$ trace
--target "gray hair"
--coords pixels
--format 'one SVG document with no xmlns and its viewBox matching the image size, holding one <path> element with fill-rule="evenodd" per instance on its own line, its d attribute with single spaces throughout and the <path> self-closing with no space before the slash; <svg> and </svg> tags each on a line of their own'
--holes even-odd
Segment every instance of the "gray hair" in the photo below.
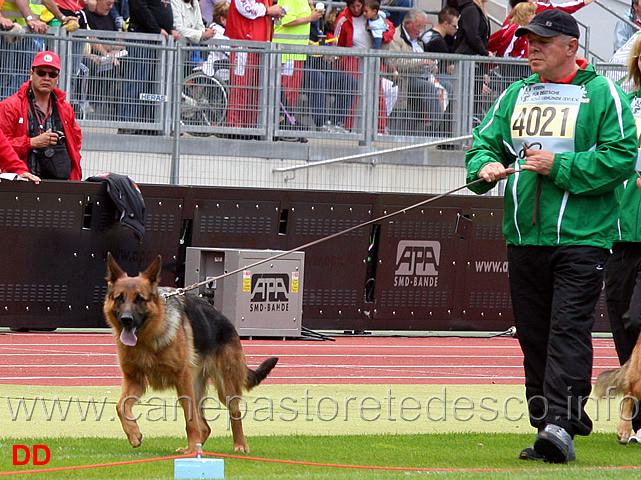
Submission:
<svg viewBox="0 0 641 480">
<path fill-rule="evenodd" d="M 419 9 L 410 9 L 407 13 L 404 18 L 403 23 L 413 23 L 418 19 L 420 19 L 427 23 L 427 14 L 423 11 Z"/>
</svg>

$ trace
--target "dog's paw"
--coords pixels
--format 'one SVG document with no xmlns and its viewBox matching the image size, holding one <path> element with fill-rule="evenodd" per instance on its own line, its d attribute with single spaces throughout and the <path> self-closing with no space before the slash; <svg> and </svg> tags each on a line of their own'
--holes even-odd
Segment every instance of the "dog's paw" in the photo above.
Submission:
<svg viewBox="0 0 641 480">
<path fill-rule="evenodd" d="M 624 434 L 619 433 L 617 434 L 618 440 L 619 443 L 624 445 L 628 443 L 629 441 L 630 436 L 630 432 L 628 432 Z"/>
<path fill-rule="evenodd" d="M 242 443 L 244 444 L 234 444 L 234 452 L 243 453 L 249 453 L 250 451 L 249 447 L 247 443 Z"/>
<path fill-rule="evenodd" d="M 129 441 L 133 448 L 137 448 L 141 446 L 142 444 L 143 436 L 139 431 L 137 434 L 129 435 L 128 437 Z"/>
<path fill-rule="evenodd" d="M 183 454 L 189 455 L 198 453 L 198 450 L 196 446 L 191 447 L 187 446 L 185 447 L 181 447 L 176 449 L 176 452 L 179 452 Z"/>
<path fill-rule="evenodd" d="M 627 444 L 629 440 L 630 436 L 632 432 L 632 424 L 628 421 L 622 420 L 619 425 L 617 430 L 617 434 L 618 440 L 620 444 Z"/>
</svg>

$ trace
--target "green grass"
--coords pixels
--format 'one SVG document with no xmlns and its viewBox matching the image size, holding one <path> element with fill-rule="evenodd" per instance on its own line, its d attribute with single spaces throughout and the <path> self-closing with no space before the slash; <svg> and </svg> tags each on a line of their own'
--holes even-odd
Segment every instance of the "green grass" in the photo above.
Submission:
<svg viewBox="0 0 641 480">
<path fill-rule="evenodd" d="M 319 463 L 435 469 L 428 472 L 364 470 L 225 459 L 226 479 L 262 480 L 300 478 L 316 480 L 423 478 L 427 475 L 440 478 L 491 479 L 531 478 L 602 479 L 635 477 L 641 470 L 618 468 L 641 465 L 641 445 L 620 446 L 616 440 L 618 399 L 608 404 L 604 401 L 589 403 L 588 411 L 594 422 L 594 433 L 588 437 L 576 437 L 577 461 L 563 466 L 520 461 L 517 457 L 521 449 L 533 443 L 534 431 L 528 421 L 522 385 L 263 385 L 246 396 L 248 408 L 243 424 L 254 457 Z M 40 469 L 147 460 L 175 455 L 175 449 L 186 444 L 184 421 L 180 410 L 158 408 L 162 405 L 172 406 L 172 392 L 151 392 L 133 411 L 141 415 L 139 425 L 145 437 L 141 448 L 131 449 L 114 414 L 120 387 L 58 387 L 3 385 L 0 397 L 0 473 L 34 468 L 32 464 L 21 467 L 12 466 L 12 445 L 45 444 L 51 449 L 51 462 Z M 43 472 L 5 477 L 31 480 L 86 479 L 173 479 L 173 460 L 58 472 Z M 232 442 L 224 408 L 212 408 L 207 414 L 218 418 L 210 423 L 213 435 L 204 447 L 206 452 L 232 454 Z M 271 417 L 264 408 L 267 399 L 274 402 Z M 90 399 L 100 401 L 96 411 L 89 409 Z M 339 411 L 333 421 L 334 405 L 330 399 L 335 399 Z M 497 410 L 495 419 L 487 409 L 488 405 Z M 497 399 L 496 403 L 483 402 L 484 398 Z M 458 472 L 436 469 L 465 469 Z M 61 400 L 54 408 L 55 397 Z"/>
<path fill-rule="evenodd" d="M 305 436 L 299 435 L 254 437 L 249 440 L 253 457 L 333 464 L 442 469 L 464 469 L 464 471 L 438 471 L 424 472 L 372 470 L 260 462 L 251 460 L 225 459 L 225 479 L 262 480 L 297 478 L 342 480 L 347 479 L 378 479 L 423 478 L 427 475 L 450 479 L 469 478 L 477 479 L 546 478 L 582 479 L 629 478 L 637 475 L 637 470 L 611 468 L 641 465 L 641 445 L 619 446 L 613 434 L 598 434 L 576 438 L 577 460 L 569 465 L 552 465 L 539 462 L 525 462 L 517 459 L 519 450 L 532 442 L 533 435 L 505 434 L 459 433 L 455 434 Z M 32 438 L 0 439 L 0 472 L 40 468 L 52 468 L 131 461 L 171 456 L 177 446 L 182 446 L 185 438 L 171 437 L 158 437 L 147 439 L 140 448 L 133 450 L 125 439 L 57 437 L 44 439 Z M 160 480 L 173 478 L 173 460 L 130 465 L 122 465 L 90 469 L 18 475 L 7 477 L 18 479 L 141 479 Z M 51 452 L 51 462 L 43 467 L 13 467 L 11 453 L 13 444 L 34 445 L 47 444 Z M 209 439 L 204 451 L 231 455 L 231 439 L 226 436 Z"/>
</svg>

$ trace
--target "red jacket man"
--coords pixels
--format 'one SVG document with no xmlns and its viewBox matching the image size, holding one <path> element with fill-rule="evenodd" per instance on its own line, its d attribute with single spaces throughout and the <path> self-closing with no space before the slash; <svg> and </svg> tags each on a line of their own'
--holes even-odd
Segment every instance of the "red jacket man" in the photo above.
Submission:
<svg viewBox="0 0 641 480">
<path fill-rule="evenodd" d="M 69 180 L 82 180 L 82 172 L 80 164 L 81 156 L 82 135 L 80 128 L 76 122 L 73 107 L 65 99 L 66 93 L 56 87 L 60 69 L 60 59 L 54 52 L 45 51 L 38 54 L 32 63 L 31 79 L 23 84 L 17 93 L 0 102 L 0 129 L 6 136 L 16 153 L 25 165 L 29 165 L 29 153 L 35 149 L 41 149 L 58 144 L 60 140 L 58 134 L 51 128 L 46 128 L 47 120 L 54 121 L 56 110 L 65 138 L 65 143 L 70 162 L 70 173 Z M 38 118 L 42 123 L 39 135 L 29 137 L 30 97 L 33 97 L 38 109 L 42 108 L 43 118 Z"/>
<path fill-rule="evenodd" d="M 232 52 L 230 56 L 231 65 L 230 78 L 229 108 L 227 114 L 227 126 L 238 128 L 250 128 L 256 126 L 259 109 L 258 104 L 260 88 L 260 57 L 258 53 L 238 53 Z M 239 40 L 266 41 L 271 41 L 273 17 L 281 18 L 283 14 L 282 7 L 273 4 L 272 0 L 231 0 L 224 34 L 231 39 Z"/>
<path fill-rule="evenodd" d="M 272 16 L 279 16 L 281 11 L 280 7 L 273 8 L 273 2 L 270 0 L 234 0 L 230 3 L 225 30 L 225 35 L 232 39 L 258 41 L 270 41 L 272 33 Z"/>
</svg>

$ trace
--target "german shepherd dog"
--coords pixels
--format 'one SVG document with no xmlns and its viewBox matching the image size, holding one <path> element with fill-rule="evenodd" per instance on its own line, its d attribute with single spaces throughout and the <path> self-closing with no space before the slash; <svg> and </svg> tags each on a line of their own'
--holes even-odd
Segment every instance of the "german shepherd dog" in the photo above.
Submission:
<svg viewBox="0 0 641 480">
<path fill-rule="evenodd" d="M 234 451 L 248 453 L 249 449 L 242 428 L 242 414 L 239 404 L 243 390 L 249 390 L 259 384 L 277 363 L 278 358 L 267 358 L 255 371 L 248 368 L 239 337 L 233 325 L 225 316 L 204 300 L 192 295 L 163 296 L 175 290 L 158 286 L 162 258 L 158 255 L 146 271 L 133 278 L 124 273 L 109 252 L 107 256 L 108 272 L 106 277 L 108 289 L 103 308 L 104 314 L 116 338 L 118 356 L 123 375 L 122 392 L 116 409 L 123 428 L 132 447 L 140 447 L 142 436 L 131 409 L 148 387 L 161 390 L 175 387 L 185 416 L 188 446 L 177 450 L 188 454 L 197 453 L 197 444 L 204 444 L 211 431 L 205 419 L 202 402 L 206 394 L 209 378 L 216 387 L 220 402 L 228 407 L 231 423 Z"/>
<path fill-rule="evenodd" d="M 621 413 L 617 434 L 619 443 L 623 444 L 627 444 L 631 434 L 632 428 L 632 419 L 635 407 L 635 400 L 641 400 L 641 335 L 640 335 L 629 359 L 623 366 L 600 373 L 594 387 L 596 397 L 604 397 L 611 394 L 624 394 Z"/>
</svg>

